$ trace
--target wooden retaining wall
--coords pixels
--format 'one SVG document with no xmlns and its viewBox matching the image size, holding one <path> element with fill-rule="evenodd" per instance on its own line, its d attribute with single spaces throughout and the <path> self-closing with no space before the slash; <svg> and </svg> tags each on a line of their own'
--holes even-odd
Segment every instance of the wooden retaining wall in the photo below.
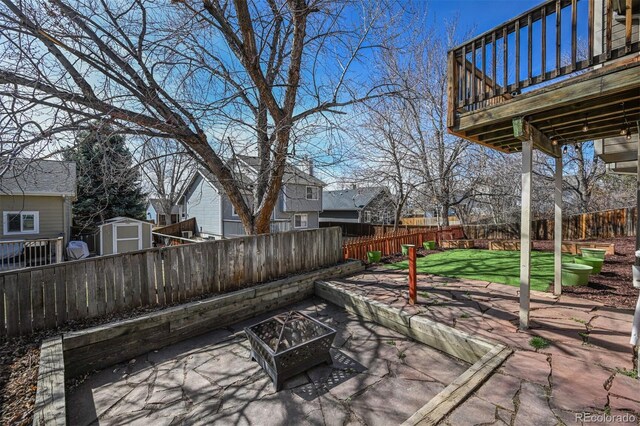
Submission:
<svg viewBox="0 0 640 426">
<path fill-rule="evenodd" d="M 29 334 L 36 331 L 56 328 L 70 321 L 96 317 L 141 307 L 164 306 L 187 300 L 200 295 L 223 293 L 239 289 L 251 284 L 269 281 L 283 276 L 337 264 L 342 261 L 342 239 L 340 228 L 321 229 L 254 236 L 153 249 L 117 255 L 98 257 L 59 264 L 0 273 L 0 303 L 0 331 L 0 339 Z"/>
</svg>

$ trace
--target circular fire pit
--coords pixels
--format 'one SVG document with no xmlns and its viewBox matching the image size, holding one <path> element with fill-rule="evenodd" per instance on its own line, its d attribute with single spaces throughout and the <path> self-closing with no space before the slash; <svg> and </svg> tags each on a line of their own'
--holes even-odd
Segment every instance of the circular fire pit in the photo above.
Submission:
<svg viewBox="0 0 640 426">
<path fill-rule="evenodd" d="M 335 337 L 336 331 L 315 319 L 297 311 L 292 311 L 287 313 L 280 314 L 245 329 L 251 348 L 251 358 L 256 360 L 272 379 L 276 391 L 280 390 L 284 381 L 321 363 L 333 364 L 329 350 Z"/>
</svg>

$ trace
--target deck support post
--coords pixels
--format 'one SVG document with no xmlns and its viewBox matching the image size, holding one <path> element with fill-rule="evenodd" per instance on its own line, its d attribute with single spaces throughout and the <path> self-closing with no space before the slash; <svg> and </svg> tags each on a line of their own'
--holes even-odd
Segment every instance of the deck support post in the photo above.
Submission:
<svg viewBox="0 0 640 426">
<path fill-rule="evenodd" d="M 555 158 L 555 197 L 554 195 L 555 205 L 554 232 L 554 295 L 560 295 L 562 291 L 562 275 L 561 271 L 562 265 L 562 218 L 563 202 L 562 198 L 563 190 L 562 186 L 563 182 L 562 176 L 563 172 L 563 159 L 562 156 Z"/>
<path fill-rule="evenodd" d="M 520 288 L 520 308 L 519 312 L 520 324 L 520 329 L 524 330 L 529 328 L 530 294 L 531 252 L 531 216 L 532 172 L 533 140 L 522 141 L 522 190 L 521 213 L 521 233 Z"/>
<path fill-rule="evenodd" d="M 636 348 L 634 350 L 636 358 L 636 371 L 638 374 L 638 378 L 640 381 L 640 294 L 638 298 L 634 315 L 630 344 Z M 636 125 L 638 132 L 636 136 L 637 150 L 637 168 L 636 172 L 637 178 L 637 211 L 640 211 L 640 121 L 636 121 Z M 640 283 L 636 279 L 636 269 L 640 268 L 640 259 L 637 255 L 640 248 L 640 215 L 638 215 L 636 226 L 636 255 L 634 263 L 633 280 L 633 286 L 640 289 Z"/>
</svg>

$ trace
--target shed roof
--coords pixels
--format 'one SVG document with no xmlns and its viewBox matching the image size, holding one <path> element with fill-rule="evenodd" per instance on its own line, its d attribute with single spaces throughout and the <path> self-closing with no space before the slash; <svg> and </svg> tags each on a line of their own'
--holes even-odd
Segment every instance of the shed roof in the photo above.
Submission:
<svg viewBox="0 0 640 426">
<path fill-rule="evenodd" d="M 17 195 L 41 195 L 48 196 L 52 195 L 67 196 L 76 196 L 76 166 L 75 162 L 65 161 L 25 159 L 21 158 L 13 160 L 10 167 L 0 178 L 0 194 Z"/>
</svg>

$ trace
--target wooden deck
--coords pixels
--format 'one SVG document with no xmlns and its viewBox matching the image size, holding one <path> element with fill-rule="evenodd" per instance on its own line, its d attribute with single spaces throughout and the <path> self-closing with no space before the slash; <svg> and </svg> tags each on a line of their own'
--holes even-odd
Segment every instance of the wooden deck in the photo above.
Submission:
<svg viewBox="0 0 640 426">
<path fill-rule="evenodd" d="M 622 1 L 627 6 L 622 15 L 617 14 L 612 0 L 551 0 L 492 30 L 449 51 L 449 101 L 448 124 L 450 133 L 505 152 L 515 152 L 521 150 L 521 141 L 514 137 L 512 119 L 521 117 L 540 132 L 545 140 L 556 145 L 617 136 L 623 131 L 638 132 L 634 122 L 640 119 L 640 40 L 638 33 L 638 22 L 631 17 L 640 10 L 640 2 L 634 0 Z"/>
</svg>

